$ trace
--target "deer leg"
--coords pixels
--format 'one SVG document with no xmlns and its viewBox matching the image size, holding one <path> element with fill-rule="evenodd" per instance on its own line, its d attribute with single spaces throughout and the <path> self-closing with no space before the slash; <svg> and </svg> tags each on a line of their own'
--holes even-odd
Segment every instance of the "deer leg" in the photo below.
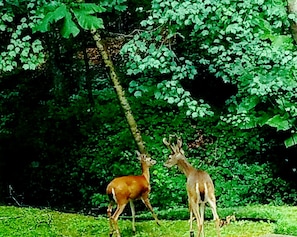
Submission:
<svg viewBox="0 0 297 237">
<path fill-rule="evenodd" d="M 107 215 L 109 219 L 110 231 L 109 236 L 111 237 L 113 234 L 114 230 L 112 218 L 111 212 L 112 214 L 112 208 L 113 204 L 112 201 L 111 201 L 108 206 L 107 213 Z"/>
<path fill-rule="evenodd" d="M 190 218 L 189 222 L 190 220 L 190 237 L 194 237 L 193 224 L 193 212 L 190 200 L 189 201 L 189 206 Z"/>
<path fill-rule="evenodd" d="M 195 218 L 196 218 L 198 229 L 198 237 L 200 236 L 201 230 L 200 226 L 201 220 L 199 212 L 199 204 L 195 201 L 197 200 L 190 200 L 190 218 L 191 218 L 190 223 L 190 237 L 193 237 L 194 235 L 193 227 L 192 224 L 193 218 L 192 218 L 194 213 Z M 191 212 L 193 213 L 193 214 L 192 215 Z"/>
<path fill-rule="evenodd" d="M 198 230 L 198 234 L 197 237 L 200 237 L 202 230 L 201 222 L 201 218 L 199 212 L 199 203 L 198 203 L 194 206 L 196 207 L 192 210 L 194 210 L 194 214 L 196 218 Z"/>
<path fill-rule="evenodd" d="M 132 215 L 132 229 L 134 233 L 136 232 L 135 225 L 135 208 L 134 204 L 132 200 L 128 201 L 130 202 L 130 206 Z"/>
<path fill-rule="evenodd" d="M 160 226 L 160 223 L 158 219 L 156 214 L 155 214 L 148 198 L 149 197 L 142 197 L 141 199 L 146 206 L 150 211 L 152 214 L 152 215 L 154 218 L 157 224 Z"/>
<path fill-rule="evenodd" d="M 120 233 L 118 225 L 118 219 L 120 215 L 123 211 L 126 205 L 126 203 L 124 204 L 119 204 L 118 203 L 117 208 L 112 217 L 112 220 L 115 232 L 116 232 L 116 237 L 121 237 L 120 234 Z"/>
<path fill-rule="evenodd" d="M 190 237 L 194 237 L 193 224 L 192 225 L 193 221 L 193 212 L 190 207 Z"/>
<path fill-rule="evenodd" d="M 202 237 L 204 237 L 204 218 L 205 204 L 203 201 L 200 206 L 200 217 L 201 217 L 200 221 L 200 225 L 201 233 Z"/>
<path fill-rule="evenodd" d="M 221 236 L 220 233 L 220 221 L 219 217 L 217 213 L 216 206 L 216 200 L 214 196 L 212 198 L 208 200 L 209 204 L 211 208 L 212 212 L 216 227 L 217 232 L 217 236 L 219 237 Z"/>
</svg>

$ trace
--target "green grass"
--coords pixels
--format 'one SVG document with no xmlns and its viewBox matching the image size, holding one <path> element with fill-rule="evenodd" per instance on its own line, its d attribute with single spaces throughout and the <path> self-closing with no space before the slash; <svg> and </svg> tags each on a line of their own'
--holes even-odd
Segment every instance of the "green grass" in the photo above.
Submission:
<svg viewBox="0 0 297 237">
<path fill-rule="evenodd" d="M 94 217 L 77 214 L 71 214 L 54 211 L 48 209 L 22 208 L 7 206 L 0 206 L 0 236 L 14 237 L 18 236 L 35 237 L 39 236 L 46 237 L 58 236 L 69 237 L 75 237 L 108 236 L 109 230 L 108 221 L 105 216 Z M 297 207 L 281 206 L 283 207 L 267 206 L 251 206 L 238 208 L 218 209 L 220 216 L 223 217 L 234 213 L 237 219 L 237 221 L 221 228 L 221 233 L 222 237 L 254 237 L 272 233 L 280 233 L 284 234 L 297 235 L 297 229 L 296 225 L 297 215 Z M 188 220 L 164 220 L 168 217 L 174 219 L 181 217 L 182 219 L 188 216 L 187 209 L 181 208 L 158 212 L 161 223 L 161 227 L 157 226 L 148 213 L 136 216 L 136 234 L 132 235 L 131 221 L 123 219 L 119 220 L 119 226 L 123 237 L 129 236 L 140 237 L 178 237 L 189 236 L 189 224 Z M 206 237 L 216 236 L 215 227 L 213 221 L 206 220 L 205 227 Z M 210 213 L 208 211 L 205 216 L 210 217 Z"/>
</svg>

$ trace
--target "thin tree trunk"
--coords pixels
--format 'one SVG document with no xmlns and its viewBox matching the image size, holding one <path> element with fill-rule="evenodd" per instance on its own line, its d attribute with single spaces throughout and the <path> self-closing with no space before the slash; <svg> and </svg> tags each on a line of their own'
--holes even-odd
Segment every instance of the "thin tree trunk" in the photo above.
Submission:
<svg viewBox="0 0 297 237">
<path fill-rule="evenodd" d="M 296 18 L 297 16 L 297 0 L 288 0 L 288 12 L 291 13 L 295 14 Z M 291 24 L 292 34 L 293 37 L 296 43 L 297 43 L 297 24 L 296 20 L 293 20 Z"/>
<path fill-rule="evenodd" d="M 105 64 L 109 71 L 109 75 L 111 79 L 119 100 L 124 112 L 127 121 L 131 132 L 133 136 L 138 148 L 140 152 L 140 153 L 145 154 L 147 153 L 142 139 L 141 134 L 137 127 L 137 124 L 132 113 L 132 111 L 128 101 L 126 97 L 125 98 L 125 93 L 121 85 L 113 64 L 112 60 L 109 57 L 109 55 L 107 49 L 106 49 L 99 33 L 95 31 L 93 31 L 93 38 Z"/>
</svg>

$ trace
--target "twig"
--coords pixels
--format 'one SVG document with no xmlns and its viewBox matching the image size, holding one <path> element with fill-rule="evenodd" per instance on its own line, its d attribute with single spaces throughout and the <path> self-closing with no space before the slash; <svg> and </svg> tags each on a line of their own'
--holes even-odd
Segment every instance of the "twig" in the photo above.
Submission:
<svg viewBox="0 0 297 237">
<path fill-rule="evenodd" d="M 13 193 L 14 192 L 12 187 L 13 186 L 9 185 L 9 194 L 11 198 L 15 201 L 18 206 L 22 206 L 14 196 Z"/>
</svg>

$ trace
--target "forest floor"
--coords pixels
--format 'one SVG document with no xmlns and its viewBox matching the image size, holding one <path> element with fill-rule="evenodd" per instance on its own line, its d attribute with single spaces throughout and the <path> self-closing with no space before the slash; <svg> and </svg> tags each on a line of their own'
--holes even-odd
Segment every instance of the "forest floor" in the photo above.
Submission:
<svg viewBox="0 0 297 237">
<path fill-rule="evenodd" d="M 55 211 L 48 209 L 24 208 L 9 206 L 0 206 L 0 236 L 15 237 L 20 236 L 33 237 L 37 236 L 48 237 L 58 236 L 69 237 L 90 237 L 92 236 L 107 237 L 109 232 L 109 224 L 106 216 L 88 216 L 80 214 L 72 214 Z M 250 237 L 269 236 L 269 234 L 284 234 L 297 236 L 297 207 L 281 206 L 253 206 L 230 208 L 224 208 L 218 210 L 223 220 L 230 216 L 236 216 L 230 222 L 221 227 L 221 233 L 222 237 Z M 131 219 L 121 218 L 119 221 L 119 226 L 121 231 L 122 237 L 130 236 L 139 237 L 178 237 L 189 236 L 189 220 L 178 220 L 178 216 L 183 216 L 187 209 L 185 208 L 158 212 L 161 226 L 156 225 L 155 221 L 147 213 L 136 216 L 136 234 L 133 235 L 131 225 Z M 205 231 L 207 237 L 216 236 L 215 226 L 212 220 L 207 220 L 205 223 Z M 208 219 L 209 213 L 205 213 Z"/>
</svg>

